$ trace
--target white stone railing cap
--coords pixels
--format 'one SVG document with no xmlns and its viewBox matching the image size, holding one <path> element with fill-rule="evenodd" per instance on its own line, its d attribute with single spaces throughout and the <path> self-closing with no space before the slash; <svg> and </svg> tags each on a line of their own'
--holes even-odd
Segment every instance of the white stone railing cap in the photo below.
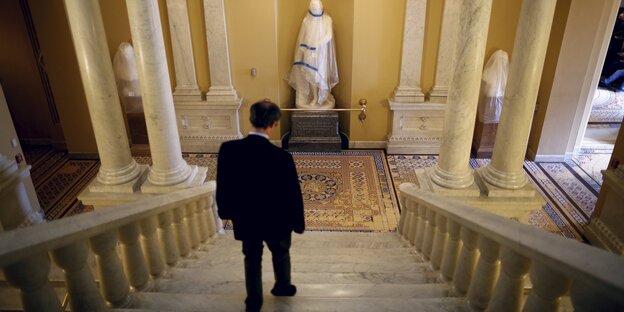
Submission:
<svg viewBox="0 0 624 312">
<path fill-rule="evenodd" d="M 17 262 L 29 256 L 50 251 L 80 241 L 86 240 L 94 236 L 120 227 L 173 209 L 194 201 L 215 191 L 217 186 L 213 180 L 201 186 L 182 190 L 118 206 L 61 219 L 33 226 L 0 233 L 0 268 Z"/>
</svg>

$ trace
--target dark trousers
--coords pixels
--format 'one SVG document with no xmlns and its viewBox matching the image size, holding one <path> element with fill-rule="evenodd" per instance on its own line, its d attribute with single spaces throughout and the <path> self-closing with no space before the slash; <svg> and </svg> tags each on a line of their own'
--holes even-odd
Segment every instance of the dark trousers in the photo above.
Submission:
<svg viewBox="0 0 624 312">
<path fill-rule="evenodd" d="M 262 266 L 263 240 L 243 240 L 242 245 L 242 251 L 245 257 L 244 262 L 247 297 L 245 302 L 249 306 L 261 306 L 263 301 L 262 278 Z M 291 243 L 291 237 L 289 234 L 288 237 L 282 240 L 272 241 L 266 241 L 268 247 L 272 254 L 272 261 L 276 287 L 283 287 L 291 285 L 291 268 L 289 250 Z"/>
</svg>

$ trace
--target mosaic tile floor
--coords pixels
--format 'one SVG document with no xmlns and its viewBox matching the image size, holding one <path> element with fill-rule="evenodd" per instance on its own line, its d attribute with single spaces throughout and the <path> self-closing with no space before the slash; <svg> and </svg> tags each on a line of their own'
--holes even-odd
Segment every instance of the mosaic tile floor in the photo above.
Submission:
<svg viewBox="0 0 624 312">
<path fill-rule="evenodd" d="M 584 241 L 584 229 L 594 208 L 599 190 L 600 184 L 573 161 L 550 163 L 537 163 L 525 160 L 524 168 L 529 177 L 530 182 L 534 184 L 545 199 L 547 203 L 542 210 L 532 214 L 529 219 L 530 224 L 550 232 L 557 233 L 566 237 Z M 397 155 L 388 155 L 388 160 L 395 185 L 397 186 L 404 182 L 416 182 L 416 176 L 413 169 L 431 166 L 437 162 L 437 156 Z M 490 159 L 471 159 L 470 164 L 472 168 L 482 167 L 488 164 Z"/>
</svg>

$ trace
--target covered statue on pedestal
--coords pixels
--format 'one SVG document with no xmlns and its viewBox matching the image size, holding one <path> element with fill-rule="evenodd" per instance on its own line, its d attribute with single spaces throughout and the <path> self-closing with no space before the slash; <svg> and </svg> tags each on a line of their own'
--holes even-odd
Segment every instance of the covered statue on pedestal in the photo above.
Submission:
<svg viewBox="0 0 624 312">
<path fill-rule="evenodd" d="M 298 36 L 292 68 L 289 79 L 289 83 L 296 91 L 296 107 L 307 109 L 331 109 L 335 107 L 335 100 L 330 90 L 338 83 L 338 74 L 333 36 L 332 19 L 324 12 L 321 0 L 311 0 L 308 13 L 304 19 Z"/>
</svg>

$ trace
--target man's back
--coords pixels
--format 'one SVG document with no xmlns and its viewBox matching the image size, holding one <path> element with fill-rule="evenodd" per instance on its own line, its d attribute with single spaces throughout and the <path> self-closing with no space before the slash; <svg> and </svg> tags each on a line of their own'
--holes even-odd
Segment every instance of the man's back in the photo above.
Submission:
<svg viewBox="0 0 624 312">
<path fill-rule="evenodd" d="M 300 189 L 292 156 L 283 150 L 273 145 L 265 138 L 258 135 L 250 135 L 244 139 L 226 142 L 222 146 L 219 153 L 217 177 L 217 202 L 221 218 L 233 220 L 236 239 L 243 240 L 247 238 L 276 239 L 289 235 L 292 230 L 303 226 L 303 208 Z"/>
</svg>

